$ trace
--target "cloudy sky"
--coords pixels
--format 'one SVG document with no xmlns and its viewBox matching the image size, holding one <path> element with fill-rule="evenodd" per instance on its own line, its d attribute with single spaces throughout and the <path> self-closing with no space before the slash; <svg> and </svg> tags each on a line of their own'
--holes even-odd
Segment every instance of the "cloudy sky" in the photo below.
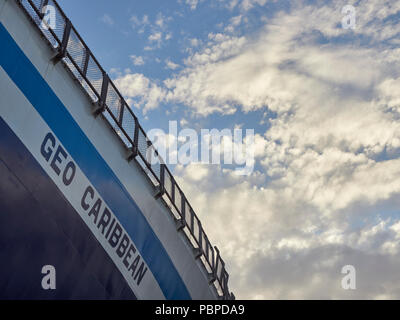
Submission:
<svg viewBox="0 0 400 320">
<path fill-rule="evenodd" d="M 168 120 L 177 120 L 181 128 L 254 129 L 256 133 L 255 147 L 256 165 L 251 176 L 237 176 L 231 167 L 193 164 L 173 167 L 175 175 L 200 218 L 211 241 L 220 248 L 230 274 L 230 289 L 241 299 L 400 298 L 400 0 L 321 1 L 317 0 L 117 0 L 59 0 L 61 5 L 95 54 L 130 103 L 145 129 L 160 128 L 168 132 Z M 356 290 L 343 290 L 341 268 L 352 264 L 356 270 Z M 356 11 L 356 29 L 344 29 L 342 7 L 352 4 Z"/>
</svg>

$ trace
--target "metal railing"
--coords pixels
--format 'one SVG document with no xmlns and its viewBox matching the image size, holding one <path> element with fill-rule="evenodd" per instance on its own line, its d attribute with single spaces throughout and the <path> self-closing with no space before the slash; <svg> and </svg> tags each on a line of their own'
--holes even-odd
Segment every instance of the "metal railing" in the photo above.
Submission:
<svg viewBox="0 0 400 320">
<path fill-rule="evenodd" d="M 209 283 L 215 287 L 221 299 L 235 299 L 234 295 L 229 291 L 228 284 L 229 277 L 218 249 L 212 246 L 203 228 L 199 219 L 169 170 L 139 123 L 137 118 L 121 94 L 80 36 L 55 0 L 15 0 L 45 37 L 55 53 L 53 63 L 61 62 L 65 64 L 85 91 L 95 107 L 94 116 L 102 115 L 106 120 L 130 153 L 128 161 L 136 160 L 145 172 L 156 189 L 156 198 L 162 198 L 170 209 L 176 221 L 177 230 L 182 230 L 193 247 L 193 253 L 196 259 L 200 259 L 209 277 Z M 46 6 L 51 6 L 56 20 L 52 27 L 44 18 Z"/>
</svg>

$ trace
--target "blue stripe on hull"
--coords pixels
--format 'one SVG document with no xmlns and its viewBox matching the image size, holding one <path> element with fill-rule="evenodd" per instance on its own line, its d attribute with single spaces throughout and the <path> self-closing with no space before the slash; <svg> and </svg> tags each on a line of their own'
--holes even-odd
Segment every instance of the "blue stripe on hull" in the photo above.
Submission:
<svg viewBox="0 0 400 320">
<path fill-rule="evenodd" d="M 95 148 L 58 98 L 30 61 L 24 54 L 0 22 L 0 42 L 2 46 L 0 53 L 0 64 L 9 76 L 39 113 L 74 159 L 84 173 L 99 192 L 110 208 L 116 215 L 128 233 L 146 262 L 158 283 L 166 299 L 191 299 L 189 292 L 165 249 L 135 202 L 119 180 Z"/>
<path fill-rule="evenodd" d="M 0 299 L 136 299 L 122 275 L 106 252 L 77 213 L 67 201 L 54 183 L 4 121 L 0 117 Z M 44 265 L 53 265 L 56 269 L 56 290 L 43 290 L 41 286 L 42 277 L 41 270 Z"/>
</svg>

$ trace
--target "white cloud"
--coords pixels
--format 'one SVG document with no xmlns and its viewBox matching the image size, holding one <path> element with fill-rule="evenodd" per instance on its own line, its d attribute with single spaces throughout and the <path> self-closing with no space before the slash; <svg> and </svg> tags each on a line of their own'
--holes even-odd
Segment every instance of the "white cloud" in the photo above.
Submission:
<svg viewBox="0 0 400 320">
<path fill-rule="evenodd" d="M 185 3 L 190 6 L 191 10 L 195 10 L 196 9 L 199 2 L 199 0 L 185 0 Z"/>
<path fill-rule="evenodd" d="M 136 107 L 142 108 L 144 113 L 145 113 L 149 110 L 156 108 L 160 102 L 164 100 L 165 96 L 165 90 L 160 87 L 148 78 L 142 74 L 136 73 L 135 74 L 129 73 L 124 74 L 115 79 L 114 81 L 117 87 L 121 92 L 128 100 L 132 104 Z"/>
<path fill-rule="evenodd" d="M 148 40 L 152 42 L 155 41 L 160 41 L 162 36 L 161 32 L 156 32 L 152 34 L 151 34 L 148 39 Z"/>
<path fill-rule="evenodd" d="M 165 20 L 163 16 L 161 15 L 160 14 L 157 18 L 156 22 L 154 23 L 161 28 L 163 28 L 165 23 Z"/>
<path fill-rule="evenodd" d="M 166 63 L 166 67 L 169 69 L 175 70 L 175 69 L 179 68 L 179 65 L 175 63 L 168 59 L 164 62 Z"/>
<path fill-rule="evenodd" d="M 269 1 L 267 0 L 221 0 L 219 1 L 226 2 L 226 6 L 231 10 L 238 7 L 241 10 L 245 12 L 246 11 L 248 11 L 258 5 L 259 6 L 263 6 Z M 277 0 L 272 0 L 275 1 Z"/>
<path fill-rule="evenodd" d="M 168 24 L 174 19 L 170 16 L 164 16 L 161 12 L 157 14 L 154 24 L 149 22 L 149 20 L 146 15 L 146 21 L 145 25 L 148 25 L 150 32 L 147 38 L 149 43 L 149 45 L 145 47 L 145 51 L 154 50 L 162 47 L 163 41 L 167 41 L 172 39 L 173 35 L 168 28 Z M 141 32 L 144 32 L 144 27 L 142 27 Z"/>
<path fill-rule="evenodd" d="M 230 19 L 230 23 L 226 26 L 224 30 L 229 33 L 233 33 L 238 26 L 244 21 L 247 21 L 247 17 L 245 17 L 241 14 L 242 15 L 235 16 Z"/>
<path fill-rule="evenodd" d="M 130 57 L 132 61 L 135 66 L 140 66 L 145 64 L 144 59 L 142 56 L 131 55 Z"/>
<path fill-rule="evenodd" d="M 168 25 L 166 24 L 170 22 L 174 19 L 170 16 L 167 17 L 162 14 L 163 13 L 158 13 L 156 18 L 155 25 L 159 27 L 162 31 Z"/>
<path fill-rule="evenodd" d="M 199 46 L 200 42 L 200 40 L 196 38 L 192 38 L 191 40 L 190 38 L 190 43 L 192 47 L 196 47 Z"/>
<path fill-rule="evenodd" d="M 189 179 L 195 182 L 198 182 L 204 180 L 209 174 L 209 166 L 200 164 L 195 164 L 187 167 L 185 173 Z"/>
<path fill-rule="evenodd" d="M 143 16 L 144 17 L 140 18 L 135 15 L 133 15 L 132 17 L 131 15 L 130 21 L 133 27 L 131 28 L 139 30 L 136 32 L 141 33 L 143 33 L 145 30 L 146 26 L 150 25 L 150 23 L 149 19 L 147 15 L 143 15 Z"/>
<path fill-rule="evenodd" d="M 165 40 L 169 40 L 172 39 L 172 33 L 167 33 L 165 36 Z"/>
<path fill-rule="evenodd" d="M 267 2 L 267 0 L 243 0 L 240 5 L 240 6 L 242 10 L 247 11 L 251 9 L 256 5 L 262 6 L 266 4 Z"/>
<path fill-rule="evenodd" d="M 114 21 L 108 14 L 104 14 L 101 18 L 101 21 L 106 24 L 110 26 L 114 25 Z"/>
</svg>

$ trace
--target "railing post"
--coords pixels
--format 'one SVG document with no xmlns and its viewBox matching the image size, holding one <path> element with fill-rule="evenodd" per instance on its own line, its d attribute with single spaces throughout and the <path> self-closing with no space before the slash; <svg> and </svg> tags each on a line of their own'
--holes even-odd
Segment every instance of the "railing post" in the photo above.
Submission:
<svg viewBox="0 0 400 320">
<path fill-rule="evenodd" d="M 201 223 L 199 219 L 198 222 L 199 220 L 199 229 L 198 240 L 200 247 L 203 253 L 203 235 L 204 231 Z"/>
<path fill-rule="evenodd" d="M 161 163 L 160 166 L 160 183 L 159 185 L 157 194 L 155 195 L 155 199 L 157 199 L 161 197 L 165 194 L 165 164 Z"/>
<path fill-rule="evenodd" d="M 59 51 L 52 59 L 53 63 L 55 64 L 62 60 L 66 55 L 67 51 L 67 48 L 71 31 L 72 25 L 71 21 L 67 18 L 65 18 L 65 25 L 61 47 L 60 46 Z"/>
<path fill-rule="evenodd" d="M 160 163 L 160 187 L 163 194 L 165 193 L 165 175 L 166 165 L 162 163 L 161 165 Z"/>
<path fill-rule="evenodd" d="M 139 136 L 140 132 L 139 127 L 139 122 L 137 118 L 137 117 L 134 118 L 135 122 L 134 138 L 133 143 L 134 141 L 133 148 L 133 154 L 135 158 L 138 155 L 139 151 Z"/>
<path fill-rule="evenodd" d="M 104 112 L 106 103 L 108 89 L 109 81 L 110 81 L 108 76 L 103 70 L 103 78 L 101 92 L 100 97 L 97 104 L 97 108 L 95 109 L 93 113 L 95 117 L 96 117 L 102 113 Z"/>
<path fill-rule="evenodd" d="M 190 210 L 189 208 L 190 216 L 190 229 L 193 233 L 194 227 L 194 212 L 192 208 L 190 207 L 189 206 Z"/>
<path fill-rule="evenodd" d="M 215 282 L 216 280 L 215 263 L 215 253 L 213 248 L 211 244 L 212 243 L 207 244 L 210 246 L 209 250 L 211 255 L 211 259 L 210 257 L 209 262 L 211 262 L 211 274 L 210 272 L 208 276 L 209 278 L 209 283 L 211 284 Z"/>
<path fill-rule="evenodd" d="M 214 272 L 216 277 L 218 280 L 219 282 L 218 269 L 220 261 L 220 253 L 217 247 L 215 246 L 214 245 L 215 252 L 216 250 L 215 263 Z"/>
<path fill-rule="evenodd" d="M 120 99 L 120 110 L 118 120 L 118 124 L 122 127 L 123 122 L 123 118 L 125 109 L 125 104 L 123 99 Z"/>
<path fill-rule="evenodd" d="M 201 249 L 199 248 L 194 248 L 193 251 L 195 259 L 197 259 L 201 257 L 202 253 Z"/>
<path fill-rule="evenodd" d="M 183 193 L 182 191 L 181 196 L 181 216 L 185 223 L 186 225 L 186 198 L 184 194 Z"/>
<path fill-rule="evenodd" d="M 134 116 L 134 121 L 135 125 L 134 132 L 133 142 L 130 153 L 127 160 L 129 162 L 136 158 L 136 155 L 137 157 L 139 151 L 138 151 L 139 133 L 139 122 L 136 116 Z"/>
<path fill-rule="evenodd" d="M 216 280 L 216 276 L 215 276 L 214 272 L 212 272 L 208 274 L 208 282 L 209 284 L 213 284 Z"/>
<path fill-rule="evenodd" d="M 184 229 L 185 225 L 184 221 L 181 219 L 175 219 L 175 222 L 177 231 L 179 231 L 183 229 Z"/>
<path fill-rule="evenodd" d="M 175 204 L 175 185 L 176 183 L 173 177 L 171 175 L 171 194 L 170 196 L 173 204 Z"/>
<path fill-rule="evenodd" d="M 223 273 L 222 279 L 222 284 L 223 298 L 224 300 L 228 300 L 230 296 L 229 290 L 228 287 L 229 274 L 226 271 L 224 266 L 222 273 Z"/>
<path fill-rule="evenodd" d="M 197 235 L 194 234 L 194 236 L 197 241 L 199 245 L 199 248 L 195 248 L 194 250 L 195 256 L 196 259 L 201 257 L 201 254 L 202 256 L 204 250 L 203 249 L 202 239 L 203 229 L 200 221 L 197 218 L 198 224 L 199 234 Z"/>
<path fill-rule="evenodd" d="M 186 227 L 185 212 L 185 204 L 186 200 L 185 196 L 181 190 L 179 188 L 178 191 L 180 193 L 180 197 L 181 201 L 180 206 L 177 204 L 176 203 L 176 207 L 179 208 L 179 213 L 180 219 L 178 219 L 179 227 L 178 231 Z"/>
</svg>

